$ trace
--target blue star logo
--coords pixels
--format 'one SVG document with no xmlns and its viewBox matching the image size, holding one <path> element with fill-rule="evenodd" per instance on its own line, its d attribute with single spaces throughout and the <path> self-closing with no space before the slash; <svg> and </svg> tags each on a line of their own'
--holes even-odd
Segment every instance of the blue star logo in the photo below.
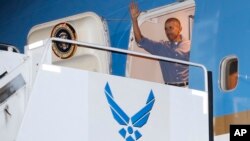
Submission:
<svg viewBox="0 0 250 141">
<path fill-rule="evenodd" d="M 113 96 L 108 83 L 107 83 L 105 87 L 105 94 L 111 110 L 112 114 L 114 118 L 119 124 L 123 126 L 124 127 L 119 130 L 119 134 L 127 141 L 135 141 L 142 137 L 142 134 L 137 130 L 142 127 L 146 124 L 155 101 L 155 98 L 152 90 L 151 90 L 149 95 L 145 106 L 134 115 L 130 118 L 119 106 L 114 100 Z"/>
</svg>

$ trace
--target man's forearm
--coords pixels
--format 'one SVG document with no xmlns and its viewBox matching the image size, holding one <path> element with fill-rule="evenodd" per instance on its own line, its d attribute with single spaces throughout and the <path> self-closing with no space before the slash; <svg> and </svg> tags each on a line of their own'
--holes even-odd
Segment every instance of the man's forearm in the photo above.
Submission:
<svg viewBox="0 0 250 141">
<path fill-rule="evenodd" d="M 134 19 L 132 20 L 133 24 L 133 28 L 135 39 L 137 43 L 141 41 L 142 37 L 142 36 L 138 23 L 137 19 Z"/>
</svg>

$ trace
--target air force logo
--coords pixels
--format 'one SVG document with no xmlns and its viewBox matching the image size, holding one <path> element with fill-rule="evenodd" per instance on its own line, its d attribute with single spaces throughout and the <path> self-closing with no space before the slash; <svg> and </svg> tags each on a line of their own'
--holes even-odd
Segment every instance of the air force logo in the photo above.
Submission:
<svg viewBox="0 0 250 141">
<path fill-rule="evenodd" d="M 145 106 L 134 115 L 130 118 L 119 106 L 114 100 L 113 96 L 108 83 L 107 83 L 105 87 L 105 94 L 111 110 L 112 114 L 114 118 L 119 124 L 123 126 L 123 128 L 119 130 L 120 135 L 127 141 L 135 141 L 139 139 L 142 135 L 138 130 L 138 128 L 140 128 L 146 124 L 155 101 L 155 98 L 153 93 L 152 90 L 151 90 L 149 95 Z"/>
</svg>

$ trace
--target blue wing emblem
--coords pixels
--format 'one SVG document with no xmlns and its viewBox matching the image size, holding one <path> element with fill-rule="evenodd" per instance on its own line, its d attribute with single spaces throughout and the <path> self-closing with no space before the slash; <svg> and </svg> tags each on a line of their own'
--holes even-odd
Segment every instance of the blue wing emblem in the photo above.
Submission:
<svg viewBox="0 0 250 141">
<path fill-rule="evenodd" d="M 105 87 L 105 94 L 111 110 L 113 116 L 116 121 L 121 125 L 126 126 L 120 130 L 119 131 L 120 135 L 127 141 L 133 141 L 137 140 L 142 136 L 140 132 L 137 130 L 134 131 L 134 127 L 140 128 L 146 124 L 148 120 L 149 116 L 155 101 L 155 98 L 152 90 L 151 90 L 149 95 L 145 106 L 139 111 L 134 115 L 132 116 L 131 121 L 128 115 L 124 112 L 114 100 L 109 84 L 107 83 Z"/>
<path fill-rule="evenodd" d="M 149 117 L 150 113 L 150 111 L 151 111 L 155 101 L 155 98 L 153 94 L 152 89 L 147 100 L 146 105 L 147 106 L 145 106 L 131 118 L 132 123 L 134 127 L 141 127 L 145 125 Z"/>
<path fill-rule="evenodd" d="M 112 112 L 114 119 L 121 125 L 128 125 L 130 119 L 127 115 L 118 105 L 115 101 L 114 102 L 113 96 L 108 83 L 107 83 L 105 87 L 105 94 L 107 99 L 110 106 L 110 108 Z"/>
</svg>

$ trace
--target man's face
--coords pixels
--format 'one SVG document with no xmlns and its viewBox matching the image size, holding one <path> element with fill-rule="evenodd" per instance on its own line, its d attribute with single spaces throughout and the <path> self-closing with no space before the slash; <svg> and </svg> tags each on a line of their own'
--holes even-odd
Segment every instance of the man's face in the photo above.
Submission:
<svg viewBox="0 0 250 141">
<path fill-rule="evenodd" d="M 179 37 L 181 30 L 181 25 L 176 21 L 168 21 L 170 22 L 166 22 L 165 25 L 165 31 L 167 38 L 168 36 L 169 41 L 177 41 L 178 36 Z"/>
</svg>

